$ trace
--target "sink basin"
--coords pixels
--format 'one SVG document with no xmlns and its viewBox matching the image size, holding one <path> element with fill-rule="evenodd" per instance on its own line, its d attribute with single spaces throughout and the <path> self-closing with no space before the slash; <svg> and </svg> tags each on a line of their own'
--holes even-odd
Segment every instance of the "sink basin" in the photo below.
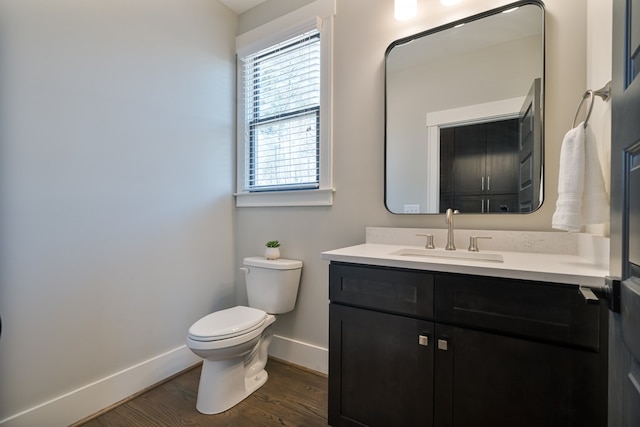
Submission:
<svg viewBox="0 0 640 427">
<path fill-rule="evenodd" d="M 500 254 L 484 252 L 472 252 L 464 250 L 448 251 L 446 250 L 436 249 L 405 248 L 390 253 L 390 255 L 412 257 L 430 257 L 456 259 L 466 260 L 481 261 L 503 262 L 503 256 Z"/>
</svg>

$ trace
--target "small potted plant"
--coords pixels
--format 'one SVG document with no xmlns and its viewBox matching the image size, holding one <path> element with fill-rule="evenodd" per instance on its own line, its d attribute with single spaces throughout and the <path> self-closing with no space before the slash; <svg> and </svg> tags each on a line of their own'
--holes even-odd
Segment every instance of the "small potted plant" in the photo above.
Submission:
<svg viewBox="0 0 640 427">
<path fill-rule="evenodd" d="M 280 244 L 278 240 L 271 240 L 266 243 L 265 258 L 269 260 L 275 260 L 279 258 L 280 257 L 280 253 L 279 248 Z"/>
</svg>

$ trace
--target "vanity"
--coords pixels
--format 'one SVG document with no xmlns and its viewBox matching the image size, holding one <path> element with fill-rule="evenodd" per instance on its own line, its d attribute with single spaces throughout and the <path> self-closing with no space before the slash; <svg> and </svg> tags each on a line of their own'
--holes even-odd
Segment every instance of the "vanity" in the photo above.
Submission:
<svg viewBox="0 0 640 427">
<path fill-rule="evenodd" d="M 456 242 L 465 242 L 474 234 L 493 238 L 480 243 L 481 251 L 473 254 L 459 244 L 457 251 L 444 251 L 442 244 L 446 230 L 425 230 L 434 236 L 437 249 L 424 249 L 424 230 L 368 228 L 366 244 L 323 252 L 322 258 L 329 261 L 330 326 L 329 331 L 329 424 L 333 426 L 593 426 L 606 425 L 607 385 L 607 309 L 604 302 L 587 304 L 578 286 L 600 287 L 608 273 L 606 239 L 576 234 L 456 230 Z"/>
<path fill-rule="evenodd" d="M 391 42 L 385 53 L 385 207 L 393 214 L 417 215 L 445 213 L 449 229 L 367 228 L 366 243 L 321 253 L 329 263 L 329 390 L 328 423 L 333 426 L 522 427 L 607 426 L 607 382 L 608 306 L 589 289 L 602 287 L 609 272 L 608 239 L 574 233 L 461 230 L 453 230 L 453 214 L 518 215 L 534 212 L 543 204 L 544 189 L 545 9 L 540 0 L 523 0 Z"/>
</svg>

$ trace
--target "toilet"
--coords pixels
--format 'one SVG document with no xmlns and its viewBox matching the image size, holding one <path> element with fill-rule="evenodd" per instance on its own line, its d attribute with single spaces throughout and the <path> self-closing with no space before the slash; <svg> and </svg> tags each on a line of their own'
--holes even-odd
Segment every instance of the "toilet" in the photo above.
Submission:
<svg viewBox="0 0 640 427">
<path fill-rule="evenodd" d="M 187 339 L 187 346 L 197 355 L 204 359 L 199 385 L 196 408 L 200 412 L 206 414 L 217 414 L 229 409 L 250 395 L 267 381 L 268 375 L 264 368 L 267 362 L 268 348 L 273 334 L 270 327 L 276 320 L 275 315 L 292 311 L 295 306 L 303 262 L 296 260 L 279 259 L 270 261 L 262 257 L 248 257 L 243 260 L 243 270 L 245 274 L 248 302 L 248 306 L 237 306 L 212 313 L 195 322 L 189 329 Z"/>
</svg>

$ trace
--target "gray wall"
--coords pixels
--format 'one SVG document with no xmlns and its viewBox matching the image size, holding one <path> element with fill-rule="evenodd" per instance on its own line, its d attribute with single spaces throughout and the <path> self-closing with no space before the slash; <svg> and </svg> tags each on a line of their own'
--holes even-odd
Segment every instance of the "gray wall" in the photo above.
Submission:
<svg viewBox="0 0 640 427">
<path fill-rule="evenodd" d="M 209 311 L 235 303 L 233 257 L 234 108 L 236 15 L 214 0 L 55 0 L 3 0 L 0 4 L 0 309 L 3 329 L 0 344 L 0 421 L 6 418 L 183 345 L 189 325 Z M 62 424 L 54 419 L 32 425 Z"/>
<path fill-rule="evenodd" d="M 386 211 L 384 205 L 384 52 L 393 40 L 510 2 L 505 0 L 467 1 L 448 9 L 436 2 L 419 2 L 419 15 L 413 20 L 400 22 L 393 19 L 393 0 L 338 0 L 334 39 L 333 138 L 333 167 L 335 190 L 334 205 L 330 207 L 286 208 L 238 208 L 237 213 L 237 258 L 262 253 L 263 243 L 269 239 L 279 239 L 283 244 L 281 251 L 284 257 L 302 259 L 305 263 L 297 307 L 294 312 L 280 316 L 275 325 L 276 334 L 306 343 L 326 348 L 328 340 L 328 276 L 327 263 L 319 258 L 322 251 L 365 242 L 365 226 L 424 227 L 444 228 L 444 220 L 441 215 L 421 216 L 396 216 Z M 546 202 L 537 212 L 527 215 L 497 216 L 465 215 L 455 219 L 458 228 L 473 228 L 551 231 L 551 219 L 557 196 L 557 174 L 560 143 L 571 122 L 578 102 L 585 88 L 586 58 L 586 3 L 582 0 L 546 0 L 546 66 L 547 80 L 546 143 Z M 239 28 L 259 26 L 253 15 L 249 26 L 240 15 Z M 238 300 L 244 300 L 241 285 Z M 238 282 L 242 285 L 242 277 L 238 275 Z"/>
</svg>

